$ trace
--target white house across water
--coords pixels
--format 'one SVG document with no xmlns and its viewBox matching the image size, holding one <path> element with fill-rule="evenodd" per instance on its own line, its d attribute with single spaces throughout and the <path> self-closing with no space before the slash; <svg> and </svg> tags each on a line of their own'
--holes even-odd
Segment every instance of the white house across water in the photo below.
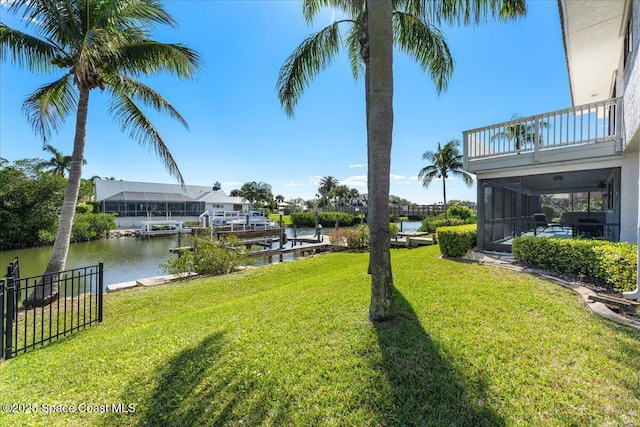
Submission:
<svg viewBox="0 0 640 427">
<path fill-rule="evenodd" d="M 143 222 L 160 220 L 175 221 L 198 221 L 202 215 L 211 216 L 218 212 L 237 212 L 241 215 L 249 215 L 249 203 L 245 198 L 228 196 L 222 189 L 219 183 L 209 186 L 204 186 L 154 183 L 108 180 L 95 180 L 95 187 L 96 198 L 100 203 L 100 212 L 116 214 L 116 223 L 119 228 L 140 227 Z"/>
</svg>

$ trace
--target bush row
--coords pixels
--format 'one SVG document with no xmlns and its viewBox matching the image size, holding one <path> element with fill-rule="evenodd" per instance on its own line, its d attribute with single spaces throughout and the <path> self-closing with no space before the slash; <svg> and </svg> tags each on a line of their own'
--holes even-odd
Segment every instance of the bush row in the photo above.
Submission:
<svg viewBox="0 0 640 427">
<path fill-rule="evenodd" d="M 617 291 L 621 292 L 635 289 L 637 277 L 637 245 L 623 242 L 616 243 L 596 240 L 540 238 L 536 237 L 522 237 L 513 240 L 513 254 L 516 261 L 527 266 L 536 267 L 547 271 L 559 273 L 569 273 L 584 278 L 599 280 L 610 285 Z"/>
<path fill-rule="evenodd" d="M 339 225 L 342 226 L 352 226 L 355 222 L 355 216 L 353 215 L 340 212 L 318 212 L 318 222 L 324 227 L 334 227 L 336 222 L 336 217 L 338 217 Z M 291 220 L 292 224 L 298 227 L 315 227 L 316 221 L 316 213 L 312 212 L 291 212 Z"/>
<path fill-rule="evenodd" d="M 459 257 L 465 255 L 469 249 L 473 249 L 476 245 L 477 233 L 477 226 L 474 224 L 466 224 L 468 225 L 450 226 L 439 227 L 436 232 L 436 236 L 440 249 L 441 254 L 448 257 Z"/>
</svg>

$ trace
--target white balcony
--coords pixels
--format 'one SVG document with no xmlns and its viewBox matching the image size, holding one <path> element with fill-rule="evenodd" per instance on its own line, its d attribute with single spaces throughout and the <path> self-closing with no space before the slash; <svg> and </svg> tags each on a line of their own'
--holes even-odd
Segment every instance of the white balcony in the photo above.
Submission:
<svg viewBox="0 0 640 427">
<path fill-rule="evenodd" d="M 528 117 L 518 118 L 510 121 L 463 132 L 463 148 L 465 169 L 473 173 L 500 169 L 524 167 L 561 162 L 604 159 L 619 155 L 624 149 L 621 136 L 622 97 Z"/>
</svg>

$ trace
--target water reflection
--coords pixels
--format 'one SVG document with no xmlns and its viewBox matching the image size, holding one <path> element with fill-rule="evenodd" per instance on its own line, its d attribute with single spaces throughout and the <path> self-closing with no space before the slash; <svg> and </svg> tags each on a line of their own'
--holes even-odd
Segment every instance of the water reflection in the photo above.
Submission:
<svg viewBox="0 0 640 427">
<path fill-rule="evenodd" d="M 119 238 L 77 243 L 70 246 L 67 264 L 67 268 L 71 269 L 104 263 L 104 275 L 105 285 L 129 281 L 165 274 L 159 265 L 172 256 L 168 249 L 178 247 L 178 236 L 159 236 L 147 239 L 135 238 Z M 24 277 L 40 274 L 44 271 L 52 250 L 51 246 L 30 248 L 0 252 L 0 275 L 4 276 L 6 266 L 15 256 L 19 257 L 21 274 Z M 413 221 L 403 223 L 403 231 L 414 231 L 419 227 L 420 222 Z M 313 235 L 315 229 L 304 228 L 295 230 L 298 236 Z M 288 237 L 293 237 L 293 229 L 287 226 L 286 233 Z M 294 259 L 294 254 L 288 254 L 283 258 L 287 260 Z M 188 244 L 188 236 L 183 236 L 182 245 Z M 257 265 L 264 264 L 268 261 L 264 259 L 258 261 Z M 322 233 L 330 233 L 333 229 L 325 228 Z M 279 257 L 274 257 L 274 262 Z"/>
</svg>

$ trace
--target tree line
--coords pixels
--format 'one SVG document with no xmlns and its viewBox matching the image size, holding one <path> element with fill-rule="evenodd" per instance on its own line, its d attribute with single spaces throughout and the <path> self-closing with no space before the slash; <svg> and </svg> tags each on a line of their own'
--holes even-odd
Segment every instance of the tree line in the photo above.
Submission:
<svg viewBox="0 0 640 427">
<path fill-rule="evenodd" d="M 64 174 L 65 168 L 42 159 L 23 159 L 12 162 L 0 157 L 0 248 L 5 249 L 43 244 L 51 244 L 54 240 L 65 190 L 68 181 Z M 80 186 L 75 216 L 70 237 L 72 241 L 88 240 L 100 237 L 115 227 L 114 215 L 93 213 L 98 211 L 93 200 L 93 179 L 83 179 Z"/>
</svg>

